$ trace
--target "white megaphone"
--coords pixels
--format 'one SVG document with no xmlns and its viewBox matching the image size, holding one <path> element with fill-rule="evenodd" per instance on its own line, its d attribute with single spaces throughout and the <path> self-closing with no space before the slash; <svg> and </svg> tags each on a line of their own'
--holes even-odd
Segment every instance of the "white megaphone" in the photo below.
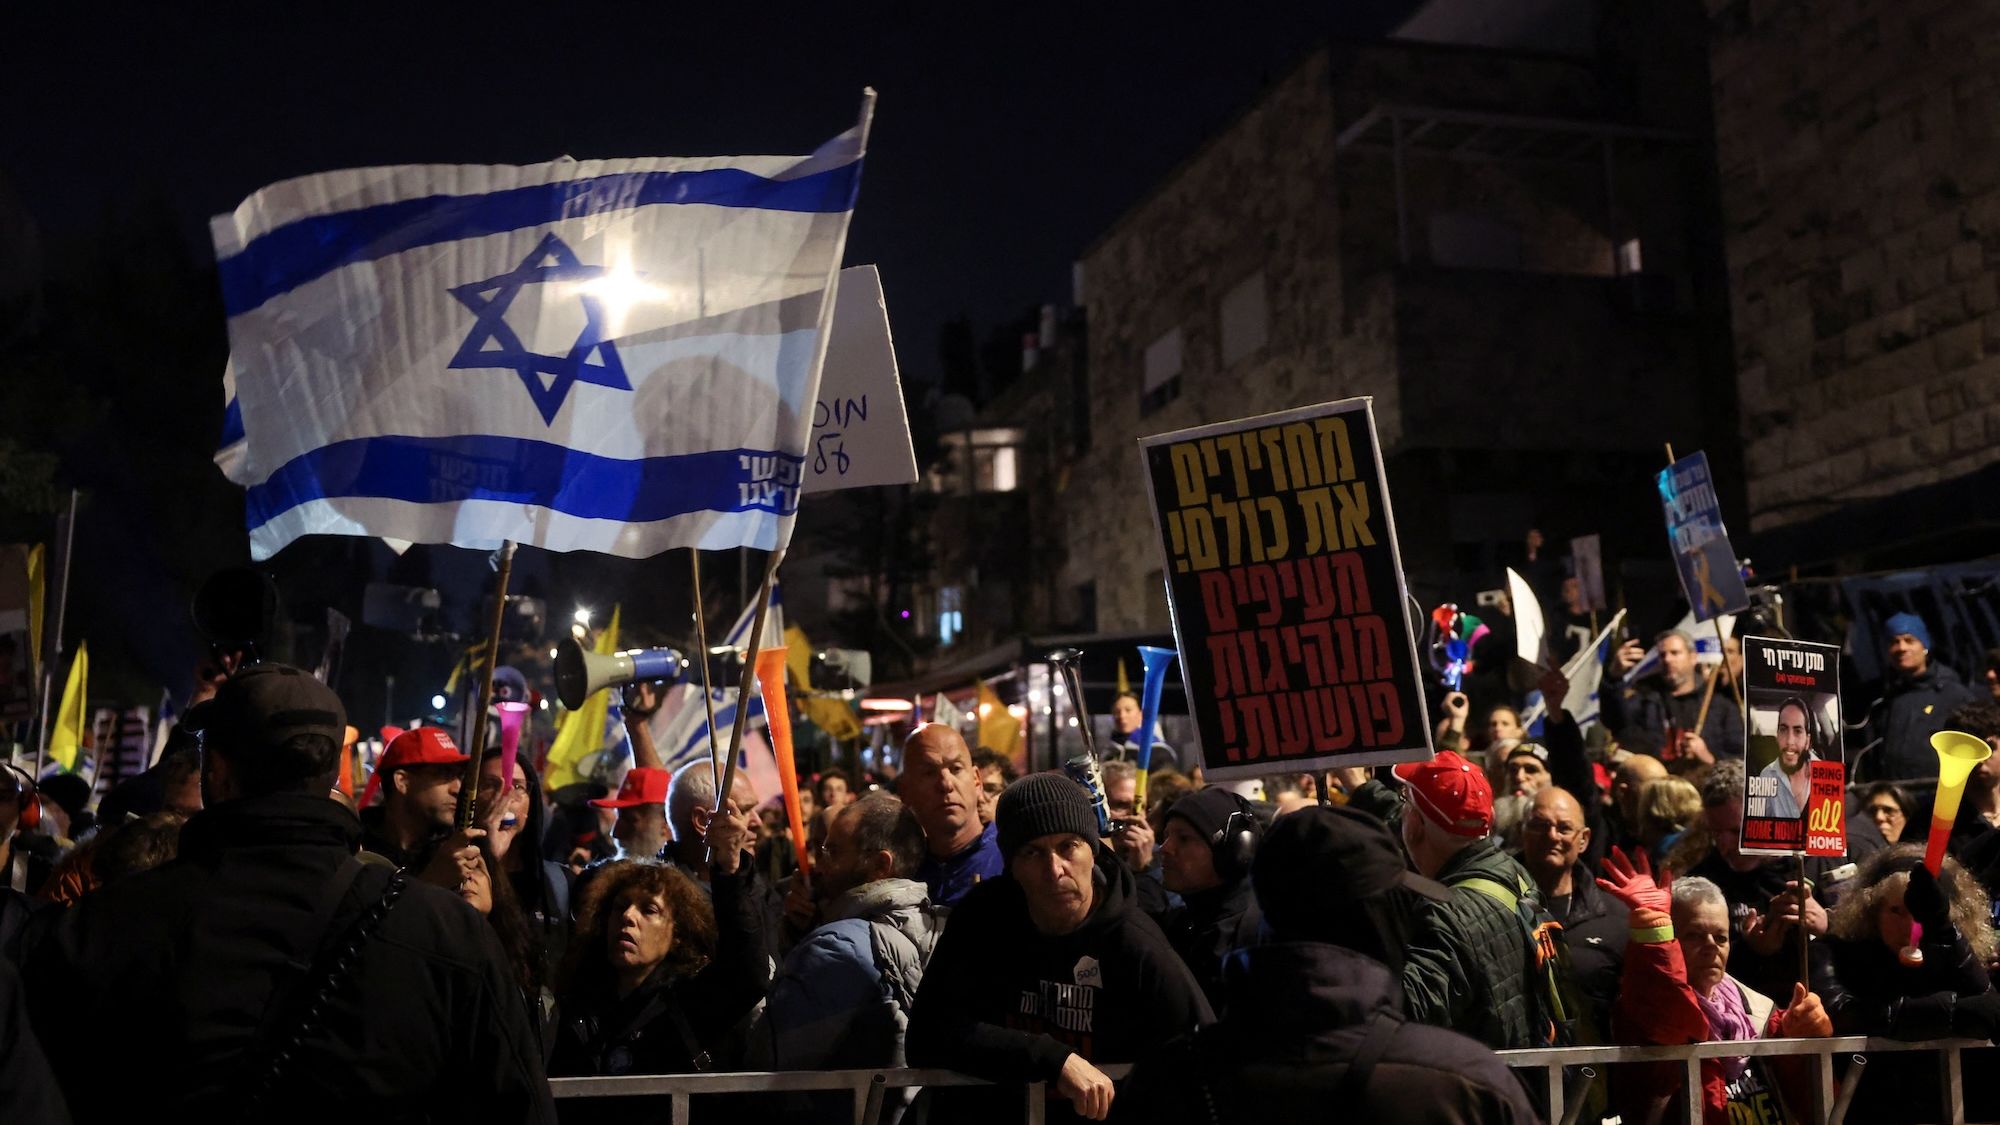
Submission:
<svg viewBox="0 0 2000 1125">
<path fill-rule="evenodd" d="M 555 667 L 556 695 L 566 709 L 577 710 L 591 694 L 606 687 L 642 681 L 678 682 L 688 663 L 679 650 L 667 647 L 632 650 L 607 655 L 591 652 L 573 638 L 563 640 L 557 647 Z"/>
</svg>

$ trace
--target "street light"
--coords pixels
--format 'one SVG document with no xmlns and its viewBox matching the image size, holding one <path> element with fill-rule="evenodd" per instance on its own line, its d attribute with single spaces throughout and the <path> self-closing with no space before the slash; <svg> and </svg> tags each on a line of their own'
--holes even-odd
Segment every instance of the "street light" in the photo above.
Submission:
<svg viewBox="0 0 2000 1125">
<path fill-rule="evenodd" d="M 444 710 L 447 705 L 448 701 L 445 695 L 441 694 L 435 694 L 431 700 L 434 710 L 440 711 Z"/>
<path fill-rule="evenodd" d="M 592 613 L 590 609 L 584 607 L 580 607 L 575 610 L 574 619 L 577 624 L 588 627 L 592 617 Z"/>
</svg>

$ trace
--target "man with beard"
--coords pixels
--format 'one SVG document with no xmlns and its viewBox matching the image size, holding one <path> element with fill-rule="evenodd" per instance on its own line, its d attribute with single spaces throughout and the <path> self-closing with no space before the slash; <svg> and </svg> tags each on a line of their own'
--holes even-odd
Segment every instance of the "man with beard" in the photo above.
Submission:
<svg viewBox="0 0 2000 1125">
<path fill-rule="evenodd" d="M 973 888 L 957 907 L 924 977 L 908 1032 L 910 1064 L 955 1069 L 998 1083 L 1047 1082 L 1050 1090 L 1049 1121 L 1103 1120 L 1111 1110 L 1115 1089 L 1096 1064 L 1135 1059 L 1214 1018 L 1199 988 L 1158 927 L 1137 908 L 1133 872 L 1101 850 L 1092 799 L 1079 784 L 1060 774 L 1041 772 L 1011 785 L 1000 800 L 996 822 L 1006 873 Z M 1022 1103 L 991 1089 L 934 1090 L 933 1122 L 1018 1122 Z"/>
<path fill-rule="evenodd" d="M 1731 692 L 1720 686 L 1708 703 L 1706 718 L 1702 718 L 1704 687 L 1693 642 L 1686 634 L 1676 630 L 1661 634 L 1655 642 L 1664 667 L 1654 682 L 1608 685 L 1600 694 L 1603 722 L 1626 750 L 1654 755 L 1668 761 L 1685 757 L 1702 764 L 1712 764 L 1720 757 L 1741 757 L 1744 743 L 1741 714 Z M 1612 676 L 1623 677 L 1646 657 L 1637 642 L 1628 642 L 1613 653 L 1606 669 Z"/>
<path fill-rule="evenodd" d="M 1787 819 L 1796 819 L 1802 816 L 1811 790 L 1809 763 L 1817 754 L 1818 748 L 1812 744 L 1810 723 L 1806 702 L 1796 697 L 1789 697 L 1782 702 L 1778 711 L 1776 733 L 1779 755 L 1761 771 L 1759 777 L 1776 782 L 1775 794 L 1767 800 L 1763 815 Z"/>
</svg>

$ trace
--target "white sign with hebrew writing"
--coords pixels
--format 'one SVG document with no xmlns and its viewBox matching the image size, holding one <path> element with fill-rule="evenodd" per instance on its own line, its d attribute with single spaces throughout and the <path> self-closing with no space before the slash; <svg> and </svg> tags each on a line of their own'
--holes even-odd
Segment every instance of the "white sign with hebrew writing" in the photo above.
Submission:
<svg viewBox="0 0 2000 1125">
<path fill-rule="evenodd" d="M 803 488 L 807 494 L 846 488 L 914 483 L 919 479 L 880 280 L 875 266 L 850 267 L 841 271 L 833 321 L 806 458 Z"/>
</svg>

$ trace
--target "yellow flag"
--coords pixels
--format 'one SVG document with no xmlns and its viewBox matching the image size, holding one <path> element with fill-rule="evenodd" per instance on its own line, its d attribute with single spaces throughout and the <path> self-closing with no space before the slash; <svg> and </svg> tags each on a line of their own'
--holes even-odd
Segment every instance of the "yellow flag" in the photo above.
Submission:
<svg viewBox="0 0 2000 1125">
<path fill-rule="evenodd" d="M 564 718 L 549 753 L 544 778 L 544 786 L 551 792 L 564 786 L 587 780 L 577 769 L 585 758 L 601 749 L 608 715 L 609 696 L 605 690 L 592 694 L 578 711 Z M 595 640 L 594 651 L 602 656 L 617 652 L 621 607 L 615 605 L 610 622 Z"/>
<path fill-rule="evenodd" d="M 851 707 L 839 699 L 806 697 L 804 702 L 807 718 L 830 737 L 842 740 L 850 740 L 861 736 L 862 728 Z M 796 625 L 788 625 L 783 632 L 787 648 L 786 664 L 796 688 L 801 691 L 810 691 L 810 673 L 813 649 L 807 636 Z"/>
<path fill-rule="evenodd" d="M 89 748 L 86 698 L 88 670 L 87 643 L 79 643 L 62 695 L 49 743 L 49 755 L 60 764 L 65 772 L 75 772 L 80 751 Z"/>
<path fill-rule="evenodd" d="M 28 628 L 32 670 L 35 681 L 39 682 L 41 670 L 46 581 L 45 544 L 36 544 L 28 549 L 26 565 L 28 588 Z"/>
<path fill-rule="evenodd" d="M 1020 733 L 1020 721 L 1011 715 L 991 687 L 982 681 L 977 686 L 977 708 L 979 716 L 979 744 L 1009 757 L 1015 756 Z"/>
<path fill-rule="evenodd" d="M 1116 695 L 1133 694 L 1127 671 L 1125 662 L 1122 657 L 1117 660 L 1116 671 L 1116 682 L 1115 691 Z"/>
</svg>

